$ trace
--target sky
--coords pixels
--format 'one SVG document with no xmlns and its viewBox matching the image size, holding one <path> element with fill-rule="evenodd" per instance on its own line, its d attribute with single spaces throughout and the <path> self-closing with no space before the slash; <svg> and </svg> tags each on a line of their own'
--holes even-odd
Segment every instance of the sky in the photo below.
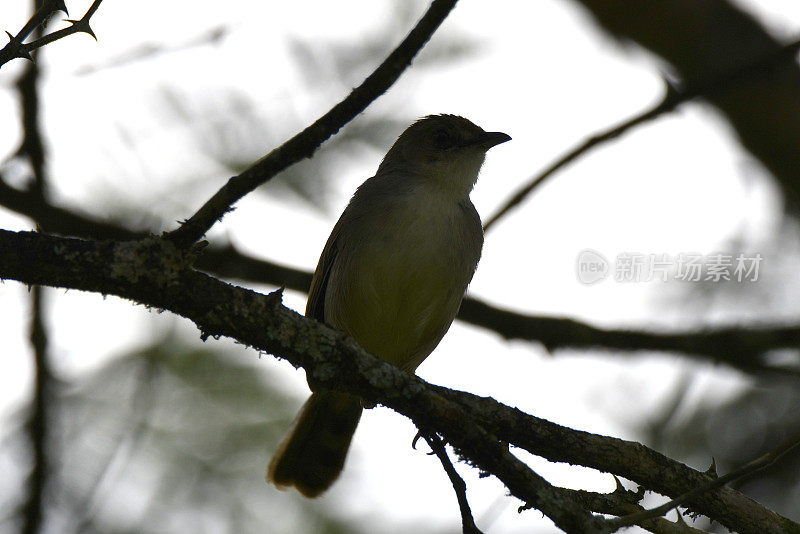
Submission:
<svg viewBox="0 0 800 534">
<path fill-rule="evenodd" d="M 312 122 L 371 72 L 369 64 L 348 70 L 343 84 L 326 84 L 324 67 L 315 81 L 297 67 L 291 41 L 307 39 L 322 68 L 327 65 L 326 46 L 353 47 L 385 25 L 390 2 L 256 2 L 241 0 L 217 3 L 139 1 L 134 5 L 106 0 L 92 22 L 100 42 L 78 35 L 47 47 L 43 95 L 58 201 L 94 213 L 113 214 L 120 206 L 95 200 L 119 197 L 136 208 L 174 220 L 189 215 L 228 177 L 218 161 L 181 150 L 189 137 L 186 119 L 167 104 L 180 102 L 188 112 L 213 105 L 221 95 L 245 95 L 255 103 L 253 121 L 274 121 L 264 152 L 296 132 L 281 127 L 286 116 Z M 797 318 L 799 306 L 776 294 L 761 294 L 763 306 L 735 307 L 724 296 L 699 306 L 691 281 L 581 284 L 576 275 L 578 253 L 589 248 L 612 260 L 622 253 L 678 255 L 682 253 L 713 254 L 737 246 L 736 252 L 764 254 L 761 286 L 746 289 L 758 293 L 780 278 L 785 266 L 775 236 L 782 222 L 774 214 L 780 201 L 763 168 L 740 148 L 723 119 L 710 107 L 693 102 L 592 152 L 567 168 L 488 233 L 482 259 L 469 293 L 502 307 L 538 314 L 573 317 L 597 325 L 664 329 L 752 320 L 762 317 Z M 434 39 L 470 37 L 478 51 L 442 68 L 424 65 L 425 51 L 410 71 L 363 115 L 384 114 L 406 124 L 425 114 L 444 112 L 463 115 L 488 130 L 505 131 L 514 140 L 491 150 L 471 199 L 486 219 L 518 185 L 587 136 L 646 109 L 662 96 L 661 74 L 650 55 L 605 38 L 576 4 L 560 1 L 486 3 L 462 0 Z M 637 440 L 636 426 L 663 402 L 676 382 L 690 372 L 694 378 L 689 395 L 698 402 L 716 403 L 749 382 L 733 370 L 689 362 L 677 356 L 625 357 L 579 353 L 549 355 L 540 345 L 506 341 L 458 322 L 417 374 L 434 383 L 489 396 L 569 427 Z M 344 478 L 321 500 L 375 521 L 458 529 L 458 512 L 449 483 L 432 457 L 411 451 L 412 423 L 386 409 L 375 409 L 363 417 Z M 385 149 L 360 145 L 352 161 L 343 162 L 323 211 L 286 197 L 247 197 L 212 234 L 212 239 L 229 240 L 243 251 L 311 271 L 331 228 L 356 186 L 373 173 Z M 67 377 L 81 374 L 163 327 L 155 314 L 113 298 L 55 290 L 50 321 L 57 369 Z M 6 358 L 0 359 L 0 413 L 5 413 L 29 394 L 31 376 L 26 339 L 27 304 L 25 287 L 7 281 L 0 286 L 0 325 Z M 461 465 L 475 517 L 493 520 L 488 532 L 554 531 L 552 525 L 532 514 L 519 514 L 499 483 Z M 755 0 L 740 3 L 785 39 L 800 34 L 800 4 L 790 0 Z M 612 477 L 531 458 L 533 468 L 556 484 L 606 491 L 613 489 Z M 12 87 L 19 65 L 9 65 L 0 72 L 0 124 L 0 151 L 11 151 L 19 138 Z M 299 406 L 306 392 L 304 376 L 287 365 L 263 357 L 260 362 L 296 392 Z M 132 62 L 125 70 L 112 64 L 145 43 L 162 43 L 174 50 L 152 61 Z M 27 1 L 0 4 L 2 27 L 11 31 L 25 22 Z M 230 30 L 217 45 L 187 46 L 219 25 Z M 175 176 L 202 176 L 195 189 L 177 197 Z M 25 219 L 0 210 L 0 228 L 29 229 Z M 287 291 L 285 305 L 302 312 L 306 296 Z M 189 126 L 212 129 L 222 120 L 212 115 Z M 67 2 L 74 17 L 90 2 Z M 197 336 L 192 326 L 185 324 L 183 335 Z M 282 494 L 287 503 L 298 496 Z"/>
</svg>

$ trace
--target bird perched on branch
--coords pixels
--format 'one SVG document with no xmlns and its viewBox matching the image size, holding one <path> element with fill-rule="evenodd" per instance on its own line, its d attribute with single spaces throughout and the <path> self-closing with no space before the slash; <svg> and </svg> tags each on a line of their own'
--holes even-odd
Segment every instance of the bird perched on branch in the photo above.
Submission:
<svg viewBox="0 0 800 534">
<path fill-rule="evenodd" d="M 487 132 L 463 117 L 444 114 L 424 117 L 407 128 L 390 148 L 375 174 L 359 187 L 328 238 L 313 277 L 305 314 L 351 335 L 366 351 L 410 373 L 434 350 L 451 325 L 481 255 L 483 236 L 480 218 L 469 198 L 488 149 L 511 139 L 505 132 Z M 289 434 L 280 445 L 268 467 L 267 479 L 280 488 L 294 486 L 307 497 L 316 497 L 330 487 L 340 473 L 363 408 L 357 396 L 329 390 L 318 390 L 306 401 Z"/>
</svg>

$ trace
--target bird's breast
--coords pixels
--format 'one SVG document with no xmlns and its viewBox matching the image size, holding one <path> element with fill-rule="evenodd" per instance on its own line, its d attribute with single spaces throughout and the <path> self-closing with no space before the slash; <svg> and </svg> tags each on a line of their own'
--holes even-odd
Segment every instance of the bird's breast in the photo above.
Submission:
<svg viewBox="0 0 800 534">
<path fill-rule="evenodd" d="M 358 226 L 369 231 L 350 236 L 355 241 L 342 243 L 326 296 L 326 319 L 334 326 L 350 333 L 366 350 L 401 367 L 415 367 L 432 351 L 452 322 L 479 258 L 482 235 L 476 216 L 457 203 L 435 203 L 435 199 L 425 199 L 412 205 L 399 204 L 382 211 L 377 210 L 362 219 Z M 426 205 L 426 201 L 434 202 L 436 206 Z"/>
</svg>

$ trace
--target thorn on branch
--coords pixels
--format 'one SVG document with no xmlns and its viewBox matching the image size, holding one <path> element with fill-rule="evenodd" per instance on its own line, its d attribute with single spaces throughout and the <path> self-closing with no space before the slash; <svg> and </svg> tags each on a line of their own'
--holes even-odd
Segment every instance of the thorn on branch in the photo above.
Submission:
<svg viewBox="0 0 800 534">
<path fill-rule="evenodd" d="M 688 525 L 683 518 L 683 515 L 680 513 L 678 513 L 676 522 L 680 527 L 684 527 L 688 528 Z"/>
<path fill-rule="evenodd" d="M 54 12 L 55 11 L 61 11 L 65 13 L 68 17 L 69 13 L 67 7 L 65 3 L 65 0 L 55 0 Z"/>
<path fill-rule="evenodd" d="M 40 37 L 27 43 L 22 42 L 37 28 L 46 25 L 49 18 L 57 11 L 62 11 L 68 15 L 68 11 L 64 0 L 48 0 L 33 14 L 21 30 L 14 36 L 7 32 L 11 41 L 0 50 L 0 67 L 13 59 L 20 58 L 32 60 L 30 52 L 60 39 L 76 33 L 85 33 L 98 40 L 89 23 L 92 16 L 99 7 L 102 0 L 95 0 L 80 20 L 66 19 L 70 26 Z"/>
<path fill-rule="evenodd" d="M 282 299 L 284 290 L 283 286 L 271 292 L 267 296 L 267 303 L 271 305 L 279 305 L 282 303 Z"/>
<path fill-rule="evenodd" d="M 89 23 L 89 19 L 84 18 L 79 20 L 70 19 L 66 19 L 66 22 L 70 23 L 71 25 L 70 29 L 73 29 L 74 33 L 85 33 L 93 37 L 97 42 L 97 38 Z"/>
<path fill-rule="evenodd" d="M 9 38 L 9 42 L 6 46 L 10 51 L 8 60 L 18 58 L 25 59 L 33 61 L 33 59 L 24 43 L 18 37 L 11 34 L 10 32 L 5 32 Z"/>
<path fill-rule="evenodd" d="M 715 461 L 714 457 L 712 457 L 712 461 L 710 467 L 704 472 L 705 474 L 714 478 L 718 478 Z"/>
</svg>

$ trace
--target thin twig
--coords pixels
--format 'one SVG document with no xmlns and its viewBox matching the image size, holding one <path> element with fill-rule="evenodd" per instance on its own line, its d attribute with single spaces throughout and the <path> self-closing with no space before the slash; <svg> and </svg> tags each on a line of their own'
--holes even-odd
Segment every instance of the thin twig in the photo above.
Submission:
<svg viewBox="0 0 800 534">
<path fill-rule="evenodd" d="M 795 448 L 800 446 L 800 439 L 793 437 L 767 453 L 737 469 L 704 485 L 687 492 L 664 504 L 649 510 L 645 510 L 614 519 L 607 520 L 609 524 L 615 531 L 621 528 L 634 525 L 642 521 L 657 517 L 661 517 L 672 509 L 687 503 L 697 496 L 704 494 L 735 480 L 751 475 L 756 472 L 767 467 Z"/>
<path fill-rule="evenodd" d="M 363 83 L 311 125 L 262 158 L 242 173 L 232 178 L 220 189 L 193 215 L 177 229 L 165 235 L 181 247 L 186 247 L 199 239 L 230 210 L 235 202 L 285 169 L 303 159 L 311 157 L 318 147 L 391 87 L 455 6 L 457 0 L 434 0 L 428 10 L 402 42 L 373 73 L 368 76 Z"/>
<path fill-rule="evenodd" d="M 682 104 L 698 97 L 707 96 L 725 89 L 730 84 L 750 74 L 754 71 L 768 66 L 778 61 L 794 58 L 800 48 L 800 38 L 753 61 L 747 62 L 710 80 L 679 89 L 667 81 L 665 94 L 661 101 L 649 109 L 614 126 L 593 135 L 567 152 L 538 174 L 531 178 L 528 183 L 516 191 L 484 224 L 485 233 L 501 218 L 525 200 L 534 190 L 538 188 L 553 174 L 597 146 L 620 136 L 630 129 L 673 111 Z"/>
<path fill-rule="evenodd" d="M 616 477 L 617 487 L 612 493 L 600 493 L 583 490 L 578 490 L 566 488 L 557 488 L 562 492 L 569 495 L 571 499 L 581 503 L 587 510 L 608 515 L 620 516 L 640 511 L 645 509 L 638 503 L 644 498 L 645 489 L 640 486 L 636 492 L 625 489 Z M 689 526 L 679 517 L 675 522 L 662 517 L 653 518 L 641 521 L 638 526 L 655 534 L 704 534 L 704 531 Z"/>
<path fill-rule="evenodd" d="M 483 534 L 476 525 L 467 499 L 466 493 L 467 487 L 464 481 L 456 471 L 446 451 L 444 443 L 436 434 L 428 433 L 424 433 L 423 436 L 433 452 L 439 459 L 443 468 L 450 480 L 457 498 L 462 520 L 462 529 L 464 534 Z"/>
<path fill-rule="evenodd" d="M 31 33 L 34 29 L 45 23 L 50 15 L 57 10 L 68 12 L 63 0 L 46 0 L 43 4 L 16 35 L 8 34 L 10 40 L 0 51 L 0 67 L 13 59 L 21 58 L 32 60 L 31 52 L 55 41 L 77 33 L 87 33 L 96 39 L 95 35 L 89 24 L 91 18 L 99 7 L 102 0 L 95 0 L 81 19 L 76 20 L 66 19 L 70 26 L 35 39 L 27 44 L 23 42 Z"/>
<path fill-rule="evenodd" d="M 68 12 L 64 0 L 45 0 L 36 10 L 23 27 L 12 40 L 20 43 L 26 39 L 34 30 L 44 24 L 54 11 L 60 10 L 67 14 Z"/>
<path fill-rule="evenodd" d="M 180 43 L 171 45 L 148 42 L 113 57 L 107 59 L 100 63 L 82 67 L 75 72 L 80 76 L 93 74 L 103 70 L 117 68 L 129 65 L 136 62 L 149 60 L 164 55 L 186 50 L 191 48 L 209 45 L 216 45 L 228 35 L 231 30 L 228 26 L 220 24 L 205 31 Z"/>
</svg>

